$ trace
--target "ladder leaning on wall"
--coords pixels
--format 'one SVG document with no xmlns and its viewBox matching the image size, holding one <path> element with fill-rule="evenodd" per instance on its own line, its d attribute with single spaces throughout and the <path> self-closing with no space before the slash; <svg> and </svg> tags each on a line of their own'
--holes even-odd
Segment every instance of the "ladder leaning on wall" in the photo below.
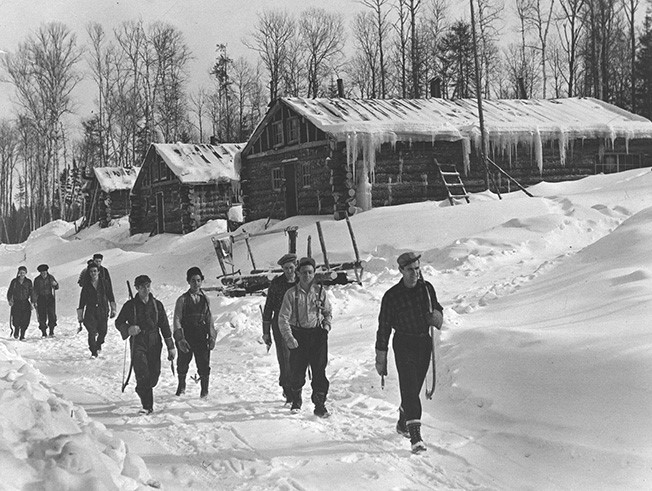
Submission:
<svg viewBox="0 0 652 491">
<path fill-rule="evenodd" d="M 460 175 L 457 170 L 454 164 L 440 164 L 437 159 L 433 159 L 436 165 L 447 192 L 448 198 L 451 204 L 454 205 L 456 200 L 465 199 L 467 203 L 470 203 L 468 194 Z"/>
</svg>

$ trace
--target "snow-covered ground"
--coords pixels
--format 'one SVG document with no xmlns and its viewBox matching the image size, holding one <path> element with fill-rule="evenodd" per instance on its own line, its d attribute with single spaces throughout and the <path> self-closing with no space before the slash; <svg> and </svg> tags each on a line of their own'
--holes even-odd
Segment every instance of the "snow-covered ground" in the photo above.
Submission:
<svg viewBox="0 0 652 491">
<path fill-rule="evenodd" d="M 2 295 L 21 263 L 35 276 L 37 265 L 45 261 L 59 281 L 57 337 L 41 340 L 34 317 L 25 343 L 8 339 L 8 304 L 0 306 L 0 489 L 130 489 L 159 485 L 165 489 L 353 489 L 357 490 L 402 489 L 652 489 L 652 285 L 652 171 L 645 169 L 557 184 L 542 183 L 530 189 L 535 199 L 516 192 L 499 200 L 491 194 L 474 195 L 471 203 L 453 207 L 433 202 L 374 209 L 351 218 L 365 267 L 363 283 L 329 288 L 334 311 L 330 345 L 330 420 L 314 418 L 310 402 L 300 415 L 291 415 L 281 399 L 275 356 L 261 344 L 260 296 L 229 298 L 210 293 L 220 336 L 213 356 L 210 398 L 201 401 L 193 381 L 186 396 L 174 397 L 176 382 L 166 361 L 155 395 L 155 413 L 137 417 L 139 405 L 132 380 L 124 394 L 120 392 L 125 346 L 111 322 L 106 346 L 99 360 L 90 359 L 84 334 L 76 334 L 77 275 L 93 252 L 103 252 L 121 304 L 127 297 L 126 281 L 146 272 L 153 280 L 153 291 L 171 314 L 176 297 L 186 289 L 185 270 L 199 264 L 212 286 L 220 272 L 210 237 L 222 231 L 224 224 L 216 221 L 187 236 L 129 237 L 126 218 L 104 231 L 95 227 L 75 235 L 72 225 L 57 221 L 34 232 L 24 244 L 0 246 Z M 394 432 L 399 395 L 393 361 L 383 390 L 373 365 L 376 319 L 382 294 L 400 278 L 395 257 L 409 248 L 423 253 L 422 268 L 445 308 L 445 324 L 437 342 L 437 389 L 433 400 L 424 400 L 423 435 L 429 450 L 420 456 L 410 454 L 408 441 Z M 320 216 L 331 263 L 353 258 L 346 224 Z M 257 268 L 270 266 L 287 248 L 287 236 L 281 233 L 252 237 L 250 242 Z M 299 217 L 273 225 L 276 230 L 299 224 L 299 251 L 304 254 L 309 234 L 319 263 L 315 217 Z M 236 265 L 244 271 L 251 269 L 244 243 L 237 243 Z M 245 227 L 252 233 L 262 228 L 259 222 Z"/>
</svg>

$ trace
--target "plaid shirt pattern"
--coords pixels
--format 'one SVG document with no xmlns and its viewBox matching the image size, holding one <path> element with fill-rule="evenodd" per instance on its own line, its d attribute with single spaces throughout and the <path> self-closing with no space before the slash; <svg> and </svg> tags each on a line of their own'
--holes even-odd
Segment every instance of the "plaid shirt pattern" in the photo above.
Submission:
<svg viewBox="0 0 652 491">
<path fill-rule="evenodd" d="M 376 338 L 376 350 L 387 351 L 392 328 L 400 334 L 425 337 L 429 335 L 428 315 L 431 301 L 433 310 L 443 311 L 442 306 L 438 303 L 434 287 L 427 281 L 419 280 L 414 288 L 407 288 L 402 280 L 388 290 L 383 297 L 378 322 L 379 323 Z M 427 296 L 430 290 L 430 302 Z"/>
</svg>

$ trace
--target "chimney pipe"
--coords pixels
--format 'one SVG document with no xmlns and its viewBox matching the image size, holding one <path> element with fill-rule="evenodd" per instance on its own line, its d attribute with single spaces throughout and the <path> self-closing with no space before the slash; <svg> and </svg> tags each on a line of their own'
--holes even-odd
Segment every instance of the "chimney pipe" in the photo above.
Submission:
<svg viewBox="0 0 652 491">
<path fill-rule="evenodd" d="M 526 91 L 523 77 L 518 77 L 517 81 L 518 83 L 518 87 L 519 99 L 528 99 Z"/>
<path fill-rule="evenodd" d="M 338 97 L 340 98 L 344 98 L 344 88 L 343 79 L 339 78 L 337 80 L 337 87 Z"/>
<path fill-rule="evenodd" d="M 441 98 L 441 79 L 440 77 L 436 77 L 430 80 L 430 94 L 432 98 Z"/>
</svg>

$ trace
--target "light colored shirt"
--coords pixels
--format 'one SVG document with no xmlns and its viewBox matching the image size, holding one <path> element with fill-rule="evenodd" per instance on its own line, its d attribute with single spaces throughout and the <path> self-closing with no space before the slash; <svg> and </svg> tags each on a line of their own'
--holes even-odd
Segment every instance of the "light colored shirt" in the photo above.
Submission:
<svg viewBox="0 0 652 491">
<path fill-rule="evenodd" d="M 330 332 L 332 313 L 332 309 L 325 289 L 318 285 L 313 283 L 306 292 L 299 284 L 291 288 L 285 293 L 279 315 L 279 329 L 284 339 L 293 338 L 291 330 L 292 327 L 313 328 L 321 327 Z"/>
</svg>

